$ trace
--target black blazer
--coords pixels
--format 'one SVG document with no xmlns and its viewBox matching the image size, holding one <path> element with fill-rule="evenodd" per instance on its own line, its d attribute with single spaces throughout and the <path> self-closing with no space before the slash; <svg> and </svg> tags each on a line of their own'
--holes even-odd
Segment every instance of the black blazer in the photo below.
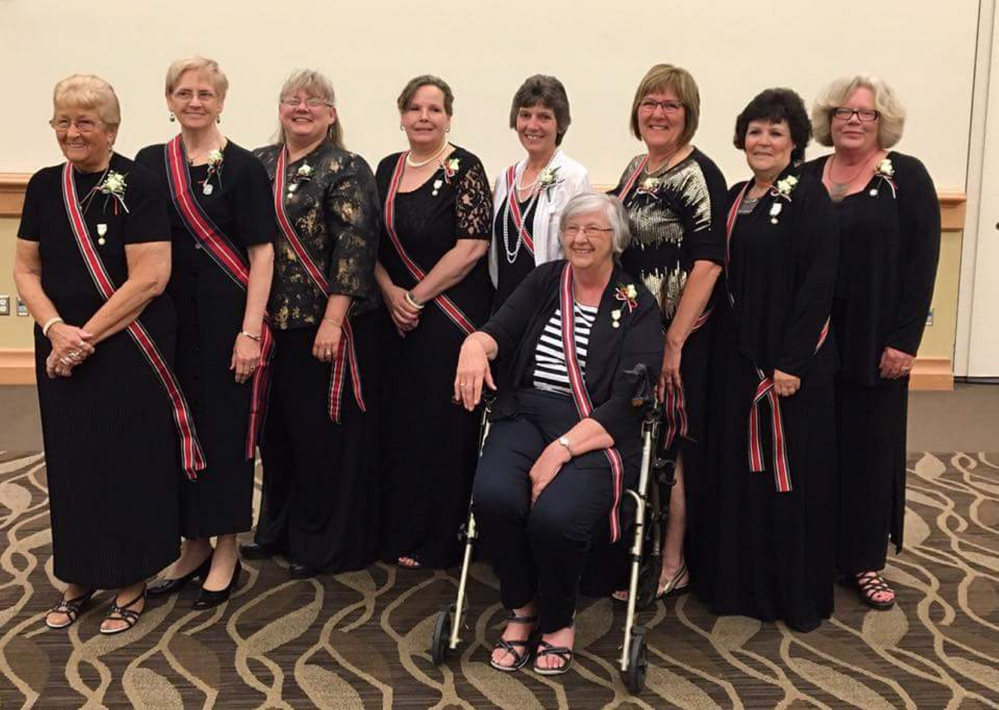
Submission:
<svg viewBox="0 0 999 710">
<path fill-rule="evenodd" d="M 601 300 L 595 322 L 590 332 L 584 381 L 594 407 L 591 417 L 603 426 L 613 438 L 620 453 L 627 458 L 639 449 L 642 411 L 631 404 L 636 385 L 623 374 L 640 363 L 646 366 L 651 377 L 657 378 L 662 364 L 664 344 L 660 310 L 651 294 L 637 281 L 631 278 L 615 260 L 614 271 Z M 533 372 L 535 348 L 546 324 L 559 305 L 560 278 L 568 262 L 560 260 L 541 265 L 531 272 L 481 330 L 494 338 L 499 347 L 498 357 L 503 375 L 492 417 L 494 421 L 518 414 L 516 390 L 530 381 Z M 632 312 L 613 296 L 616 288 L 633 284 L 638 292 L 638 305 Z M 612 327 L 611 311 L 622 308 L 619 328 Z"/>
</svg>

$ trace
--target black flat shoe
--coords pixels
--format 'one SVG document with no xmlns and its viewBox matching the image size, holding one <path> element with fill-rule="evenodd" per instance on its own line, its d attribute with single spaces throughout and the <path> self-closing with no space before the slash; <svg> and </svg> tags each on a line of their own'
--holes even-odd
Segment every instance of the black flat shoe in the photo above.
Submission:
<svg viewBox="0 0 999 710">
<path fill-rule="evenodd" d="M 218 591 L 213 591 L 207 590 L 202 587 L 192 606 L 193 609 L 202 610 L 213 608 L 227 601 L 238 582 L 241 572 L 241 562 L 237 559 L 233 574 L 229 583 L 226 588 Z"/>
<path fill-rule="evenodd" d="M 320 571 L 313 567 L 298 563 L 291 563 L 289 567 L 289 574 L 292 579 L 306 579 L 315 577 L 319 575 Z"/>
<path fill-rule="evenodd" d="M 254 542 L 241 544 L 239 547 L 239 552 L 242 557 L 249 560 L 253 560 L 268 559 L 284 552 L 276 546 L 264 545 Z"/>
<path fill-rule="evenodd" d="M 202 580 L 209 574 L 212 561 L 213 553 L 210 553 L 203 563 L 197 568 L 186 575 L 175 579 L 163 579 L 149 586 L 146 592 L 146 596 L 153 597 L 163 596 L 178 592 L 189 582 L 196 577 Z"/>
</svg>

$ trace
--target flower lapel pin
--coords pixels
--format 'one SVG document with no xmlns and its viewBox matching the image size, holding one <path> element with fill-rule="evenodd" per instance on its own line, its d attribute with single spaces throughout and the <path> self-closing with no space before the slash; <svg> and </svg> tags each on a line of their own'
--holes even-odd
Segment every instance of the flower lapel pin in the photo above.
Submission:
<svg viewBox="0 0 999 710">
<path fill-rule="evenodd" d="M 885 158 L 878 163 L 875 169 L 875 177 L 879 179 L 879 184 L 885 183 L 890 187 L 893 198 L 897 198 L 897 187 L 894 178 L 895 175 L 893 163 L 889 158 Z M 877 197 L 879 193 L 879 189 L 875 187 L 868 192 L 871 197 Z"/>
<path fill-rule="evenodd" d="M 614 293 L 615 300 L 619 301 L 622 305 L 611 311 L 612 325 L 613 328 L 619 328 L 623 311 L 626 307 L 628 313 L 632 313 L 637 307 L 637 301 L 638 293 L 634 284 L 629 284 L 625 285 L 618 285 Z"/>
<path fill-rule="evenodd" d="M 790 175 L 778 181 L 775 185 L 770 188 L 770 195 L 776 198 L 770 210 L 771 223 L 776 225 L 783 208 L 783 201 L 791 202 L 791 194 L 798 183 L 798 178 L 793 175 Z"/>
<path fill-rule="evenodd" d="M 216 149 L 208 153 L 207 160 L 208 172 L 202 186 L 202 192 L 205 196 L 209 196 L 214 192 L 214 187 L 211 183 L 212 177 L 215 176 L 220 188 L 221 186 L 221 173 L 224 156 L 222 150 Z"/>
</svg>

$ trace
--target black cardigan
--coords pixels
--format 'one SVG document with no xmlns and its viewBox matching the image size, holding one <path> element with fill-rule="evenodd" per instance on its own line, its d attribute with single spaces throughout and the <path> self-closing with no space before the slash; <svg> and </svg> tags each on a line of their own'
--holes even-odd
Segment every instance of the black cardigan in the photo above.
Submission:
<svg viewBox="0 0 999 710">
<path fill-rule="evenodd" d="M 657 378 L 663 358 L 664 337 L 661 324 L 661 314 L 652 295 L 638 282 L 633 279 L 615 262 L 613 274 L 602 297 L 595 322 L 590 332 L 584 381 L 594 407 L 591 417 L 600 423 L 614 439 L 616 447 L 626 459 L 639 448 L 642 411 L 631 404 L 636 385 L 623 373 L 643 363 L 652 377 Z M 545 326 L 559 305 L 560 279 L 567 262 L 560 260 L 541 265 L 527 277 L 481 330 L 492 337 L 499 346 L 498 357 L 502 362 L 503 381 L 498 383 L 499 391 L 492 418 L 498 420 L 518 414 L 516 388 L 529 381 L 534 368 L 535 348 Z M 614 297 L 616 287 L 634 284 L 638 293 L 637 308 L 632 312 Z M 611 310 L 623 309 L 619 328 L 612 328 Z"/>
</svg>

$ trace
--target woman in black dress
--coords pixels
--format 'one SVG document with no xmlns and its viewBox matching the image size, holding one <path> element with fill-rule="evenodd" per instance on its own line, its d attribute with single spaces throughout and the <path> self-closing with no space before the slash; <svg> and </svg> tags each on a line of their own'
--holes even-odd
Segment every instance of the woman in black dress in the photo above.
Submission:
<svg viewBox="0 0 999 710">
<path fill-rule="evenodd" d="M 835 347 L 825 342 L 836 271 L 837 234 L 832 206 L 820 183 L 797 168 L 811 134 L 807 112 L 799 96 L 788 89 L 771 89 L 756 96 L 736 120 L 735 145 L 744 150 L 754 179 L 732 187 L 728 221 L 728 254 L 725 284 L 726 297 L 717 302 L 709 439 L 711 443 L 699 550 L 700 574 L 692 580 L 698 593 L 716 613 L 744 615 L 767 621 L 782 620 L 796 630 L 811 631 L 832 613 L 834 564 L 835 434 L 833 379 L 836 363 Z"/>
<path fill-rule="evenodd" d="M 476 156 L 447 142 L 454 98 L 448 85 L 437 77 L 421 76 L 408 82 L 397 102 L 410 149 L 384 158 L 375 174 L 384 210 L 384 232 L 379 250 L 377 278 L 388 311 L 383 317 L 381 383 L 384 387 L 381 438 L 382 532 L 381 555 L 406 567 L 448 567 L 457 560 L 460 545 L 457 532 L 466 515 L 476 458 L 478 417 L 450 403 L 453 375 L 462 340 L 488 318 L 493 294 L 485 259 L 491 233 L 492 201 L 484 168 Z"/>
<path fill-rule="evenodd" d="M 178 554 L 177 480 L 178 450 L 190 477 L 205 466 L 186 404 L 170 367 L 175 347 L 176 320 L 172 304 L 163 294 L 170 272 L 170 235 L 165 193 L 151 172 L 111 151 L 121 119 L 118 101 L 110 85 L 96 76 L 73 75 L 55 86 L 52 126 L 68 163 L 40 170 L 29 182 L 18 236 L 15 275 L 18 290 L 34 319 L 37 382 L 47 463 L 55 577 L 68 584 L 62 600 L 45 617 L 50 629 L 72 625 L 96 589 L 117 589 L 111 610 L 99 630 L 107 635 L 131 629 L 145 606 L 145 579 L 172 562 Z"/>
<path fill-rule="evenodd" d="M 140 151 L 135 160 L 155 172 L 173 199 L 170 211 L 173 242 L 173 266 L 168 291 L 178 311 L 178 342 L 176 371 L 194 415 L 209 466 L 196 481 L 180 482 L 181 556 L 162 580 L 149 588 L 150 597 L 175 592 L 197 575 L 203 584 L 193 608 L 210 608 L 227 600 L 240 575 L 235 535 L 252 528 L 252 498 L 256 440 L 264 414 L 268 374 L 261 347 L 273 344 L 263 322 L 273 269 L 273 240 L 276 227 L 266 171 L 251 153 L 224 137 L 217 127 L 229 83 L 214 60 L 194 57 L 175 61 L 167 71 L 166 96 L 172 119 L 180 123 L 181 133 L 168 143 L 149 146 Z M 214 552 L 209 538 L 217 536 Z"/>
<path fill-rule="evenodd" d="M 839 509 L 837 567 L 855 583 L 861 600 L 876 610 L 892 608 L 896 595 L 878 572 L 885 567 L 888 540 L 901 552 L 905 501 L 906 419 L 909 376 L 920 343 L 932 297 L 940 244 L 939 201 L 931 178 L 919 159 L 890 150 L 901 139 L 905 112 L 892 90 L 878 78 L 861 76 L 841 79 L 830 86 L 811 112 L 818 142 L 835 147 L 834 153 L 811 162 L 804 169 L 822 180 L 836 205 L 841 241 L 838 276 L 832 314 L 833 331 L 842 364 L 836 386 L 839 453 Z"/>
<path fill-rule="evenodd" d="M 632 105 L 631 126 L 633 134 L 644 142 L 648 152 L 633 158 L 614 192 L 627 207 L 633 240 L 620 259 L 627 273 L 642 281 L 656 298 L 664 315 L 665 351 L 658 392 L 665 405 L 665 431 L 662 454 L 675 460 L 675 483 L 671 494 L 658 597 L 688 590 L 689 578 L 684 542 L 686 534 L 697 537 L 696 500 L 700 498 L 699 473 L 704 464 L 704 440 L 713 288 L 722 270 L 726 189 L 724 177 L 712 161 L 690 143 L 698 126 L 700 108 L 698 87 L 692 76 L 682 68 L 662 63 L 651 68 L 639 85 Z M 692 508 L 688 527 L 687 504 Z"/>
<path fill-rule="evenodd" d="M 374 275 L 380 226 L 376 187 L 369 167 L 362 157 L 344 150 L 332 83 L 318 71 L 300 70 L 290 76 L 280 92 L 281 142 L 255 151 L 273 180 L 273 197 L 280 232 L 275 248 L 275 278 L 269 309 L 276 341 L 270 401 L 261 450 L 264 473 L 263 501 L 254 545 L 243 550 L 257 557 L 285 551 L 291 561 L 290 574 L 296 578 L 361 569 L 373 559 L 376 542 L 377 500 L 374 476 L 377 449 L 376 418 L 370 407 L 376 397 L 377 316 L 378 298 Z"/>
</svg>

